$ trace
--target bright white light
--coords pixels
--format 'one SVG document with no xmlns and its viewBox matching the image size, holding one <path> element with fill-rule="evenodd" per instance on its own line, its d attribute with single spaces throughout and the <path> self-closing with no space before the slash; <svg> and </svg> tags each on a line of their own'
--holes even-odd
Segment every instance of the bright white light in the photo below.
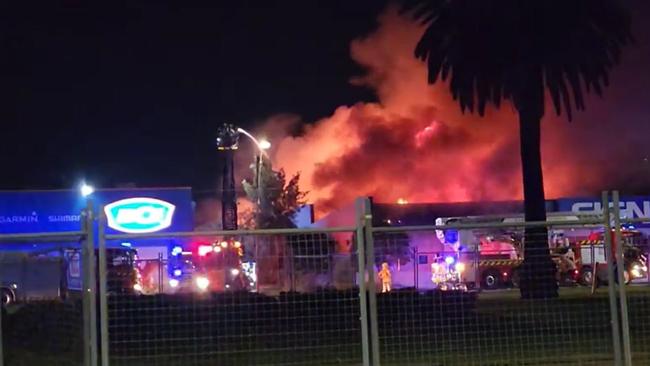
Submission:
<svg viewBox="0 0 650 366">
<path fill-rule="evenodd" d="M 84 182 L 80 187 L 80 192 L 83 197 L 87 197 L 94 193 L 94 187 L 93 187 L 89 185 Z"/>
<path fill-rule="evenodd" d="M 465 264 L 460 262 L 458 263 L 457 263 L 455 267 L 457 272 L 459 272 L 459 273 L 464 271 L 465 269 Z"/>
<path fill-rule="evenodd" d="M 269 141 L 265 140 L 260 141 L 258 140 L 252 135 L 247 131 L 241 128 L 238 128 L 237 131 L 243 134 L 252 140 L 261 151 L 263 151 L 269 148 L 270 148 L 271 145 Z"/>
<path fill-rule="evenodd" d="M 401 205 L 405 205 L 409 203 L 408 202 L 407 200 L 403 198 L 399 198 L 397 201 L 397 204 Z"/>
<path fill-rule="evenodd" d="M 183 250 L 182 247 L 178 246 L 176 246 L 172 249 L 171 254 L 174 256 L 178 256 L 176 255 L 182 254 Z"/>
<path fill-rule="evenodd" d="M 198 247 L 198 252 L 199 256 L 206 256 L 208 253 L 213 251 L 213 246 L 201 245 Z"/>
<path fill-rule="evenodd" d="M 238 269 L 234 268 L 235 269 L 231 269 L 231 273 L 234 277 L 235 276 L 239 275 L 240 271 Z"/>
<path fill-rule="evenodd" d="M 220 253 L 222 249 L 220 248 L 222 247 L 216 246 L 215 246 L 213 250 L 216 253 Z"/>
<path fill-rule="evenodd" d="M 197 277 L 196 280 L 196 285 L 201 291 L 205 291 L 208 287 L 210 283 L 210 281 L 205 277 Z"/>
<path fill-rule="evenodd" d="M 227 248 L 228 246 L 228 242 L 226 241 L 222 241 L 220 244 L 222 248 Z"/>
<path fill-rule="evenodd" d="M 454 259 L 453 257 L 449 256 L 448 256 L 445 258 L 445 262 L 449 265 L 453 264 L 455 260 Z"/>
<path fill-rule="evenodd" d="M 173 273 L 173 275 L 179 277 L 177 276 L 181 276 L 182 272 L 182 270 L 180 269 L 175 269 Z"/>
<path fill-rule="evenodd" d="M 133 289 L 138 292 L 142 292 L 143 289 L 141 285 L 137 283 L 135 285 L 134 283 Z"/>
<path fill-rule="evenodd" d="M 268 140 L 264 139 L 260 140 L 259 141 L 258 147 L 262 150 L 267 150 L 271 148 L 271 144 Z"/>
<path fill-rule="evenodd" d="M 179 281 L 176 279 L 170 279 L 169 282 L 170 287 L 175 288 L 179 286 Z"/>
</svg>

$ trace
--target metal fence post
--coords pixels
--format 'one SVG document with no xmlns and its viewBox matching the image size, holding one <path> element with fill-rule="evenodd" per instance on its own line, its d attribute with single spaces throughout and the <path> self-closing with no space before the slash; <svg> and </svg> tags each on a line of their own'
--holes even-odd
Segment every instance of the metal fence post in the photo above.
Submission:
<svg viewBox="0 0 650 366">
<path fill-rule="evenodd" d="M 4 361 L 3 344 L 3 340 L 2 321 L 2 309 L 0 308 L 0 366 L 4 366 Z M 0 284 L 2 279 L 0 276 Z M 0 305 L 1 308 L 2 305 Z"/>
<path fill-rule="evenodd" d="M 81 270 L 82 282 L 81 289 L 82 311 L 82 328 L 83 360 L 83 366 L 90 366 L 90 348 L 88 342 L 90 335 L 90 330 L 89 326 L 90 320 L 90 308 L 87 294 L 88 278 L 88 267 L 87 263 L 88 259 L 87 248 L 87 244 L 89 241 L 89 232 L 92 231 L 90 223 L 92 222 L 87 218 L 90 214 L 88 207 L 83 210 L 82 217 L 82 230 L 84 233 L 84 240 L 82 243 L 80 259 L 79 259 Z"/>
<path fill-rule="evenodd" d="M 98 228 L 98 267 L 99 275 L 100 323 L 100 342 L 101 364 L 103 366 L 109 366 L 109 338 L 108 327 L 107 280 L 107 267 L 106 244 L 105 232 L 106 218 L 102 207 L 99 213 Z"/>
<path fill-rule="evenodd" d="M 372 210 L 371 203 L 369 198 L 364 198 L 364 223 L 366 251 L 366 265 L 368 273 L 368 287 L 369 305 L 371 350 L 372 358 L 372 366 L 381 366 L 380 358 L 379 341 L 378 333 L 379 331 L 378 324 L 377 301 L 376 295 L 375 274 L 374 268 L 375 264 L 375 259 L 374 242 L 372 226 Z"/>
<path fill-rule="evenodd" d="M 601 197 L 601 202 L 603 209 L 603 217 L 605 229 L 604 235 L 605 251 L 605 256 L 607 264 L 608 286 L 608 293 L 610 309 L 610 315 L 612 326 L 612 330 L 614 353 L 614 361 L 616 366 L 622 365 L 619 320 L 615 287 L 615 277 L 613 264 L 611 238 L 610 210 L 609 209 L 609 195 L 607 191 L 603 191 Z M 598 280 L 596 276 L 594 276 L 593 281 L 597 281 Z M 597 273 L 596 269 L 593 273 Z"/>
<path fill-rule="evenodd" d="M 92 201 L 88 199 L 85 214 L 85 223 L 84 228 L 86 232 L 86 239 L 82 251 L 83 285 L 82 302 L 84 317 L 84 322 L 83 326 L 84 332 L 84 361 L 85 365 L 97 366 L 97 322 L 96 289 L 95 262 L 94 225 L 94 215 Z"/>
<path fill-rule="evenodd" d="M 625 266 L 623 254 L 623 248 L 624 244 L 621 235 L 621 227 L 619 199 L 619 191 L 613 191 L 612 194 L 614 221 L 614 235 L 616 246 L 615 251 L 617 270 L 620 306 L 622 335 L 623 341 L 623 353 L 625 364 L 627 366 L 632 366 L 632 358 L 631 349 L 629 328 L 628 309 L 626 291 L 626 285 L 624 276 Z"/>
<path fill-rule="evenodd" d="M 360 317 L 361 325 L 362 347 L 362 354 L 363 366 L 370 366 L 370 349 L 368 328 L 369 322 L 368 316 L 367 297 L 365 275 L 366 274 L 364 228 L 364 210 L 363 208 L 364 202 L 362 198 L 358 198 L 355 203 L 356 219 L 356 237 L 358 270 L 357 274 L 359 290 Z"/>
</svg>

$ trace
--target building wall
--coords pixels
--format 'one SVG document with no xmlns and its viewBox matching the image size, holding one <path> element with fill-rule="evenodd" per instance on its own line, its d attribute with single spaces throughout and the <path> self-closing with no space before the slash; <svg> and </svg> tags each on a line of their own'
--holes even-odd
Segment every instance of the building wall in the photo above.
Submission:
<svg viewBox="0 0 650 366">
<path fill-rule="evenodd" d="M 114 189 L 98 190 L 87 198 L 81 196 L 77 190 L 19 191 L 0 191 L 0 233 L 4 234 L 15 233 L 27 233 L 77 231 L 81 229 L 81 212 L 86 206 L 88 199 L 92 202 L 96 214 L 105 205 L 122 199 L 139 197 L 154 198 L 171 203 L 175 206 L 171 225 L 160 232 L 189 231 L 193 230 L 193 213 L 191 193 L 190 188 L 132 188 L 128 189 Z M 117 231 L 109 228 L 106 233 L 117 233 Z"/>
</svg>

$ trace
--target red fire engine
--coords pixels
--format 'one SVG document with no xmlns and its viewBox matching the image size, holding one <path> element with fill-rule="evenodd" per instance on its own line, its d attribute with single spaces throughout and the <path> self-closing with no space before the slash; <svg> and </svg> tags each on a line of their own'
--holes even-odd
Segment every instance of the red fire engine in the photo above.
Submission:
<svg viewBox="0 0 650 366">
<path fill-rule="evenodd" d="M 607 272 L 606 267 L 608 259 L 605 249 L 603 232 L 597 232 L 589 235 L 587 239 L 578 241 L 577 244 L 579 249 L 580 277 L 580 282 L 585 285 L 591 285 L 594 278 L 594 272 L 596 267 L 598 267 L 598 282 L 607 283 Z M 636 279 L 644 278 L 648 276 L 647 259 L 642 249 L 645 244 L 642 241 L 643 237 L 639 231 L 623 229 L 621 234 L 623 249 L 623 273 L 626 284 Z M 616 236 L 612 230 L 611 237 L 612 250 L 610 254 L 611 258 L 616 258 L 615 254 L 617 249 Z"/>
</svg>

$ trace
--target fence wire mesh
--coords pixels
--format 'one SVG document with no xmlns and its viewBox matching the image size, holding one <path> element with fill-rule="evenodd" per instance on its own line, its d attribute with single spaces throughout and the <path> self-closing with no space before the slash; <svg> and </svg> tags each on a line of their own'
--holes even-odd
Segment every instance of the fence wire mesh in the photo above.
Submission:
<svg viewBox="0 0 650 366">
<path fill-rule="evenodd" d="M 607 257 L 604 243 L 594 239 L 603 232 L 603 225 L 555 226 L 528 228 L 501 225 L 453 226 L 463 222 L 454 222 L 444 230 L 431 230 L 391 228 L 375 228 L 374 239 L 379 340 L 382 365 L 537 365 L 560 364 L 585 365 L 612 365 L 614 361 L 613 339 L 607 271 Z M 648 338 L 643 339 L 639 331 L 637 344 L 647 344 Z M 593 278 L 597 279 L 596 286 L 592 286 Z"/>
<path fill-rule="evenodd" d="M 356 365 L 361 363 L 361 337 L 359 292 L 357 286 L 357 265 L 356 246 L 351 232 L 303 232 L 292 230 L 280 234 L 222 235 L 199 234 L 190 238 L 172 238 L 175 244 L 163 260 L 141 258 L 137 250 L 120 248 L 121 240 L 107 241 L 108 334 L 111 365 Z M 149 292 L 143 282 L 150 274 L 139 273 L 145 266 L 154 267 L 147 270 L 167 283 Z"/>
<path fill-rule="evenodd" d="M 647 237 L 643 235 L 641 229 L 647 228 L 649 224 L 647 221 L 624 219 L 621 224 L 619 238 L 623 244 L 623 253 L 626 271 L 626 277 L 631 279 L 631 284 L 625 288 L 629 329 L 630 347 L 633 365 L 650 365 L 650 285 L 647 259 L 650 255 L 650 244 Z"/>
<path fill-rule="evenodd" d="M 42 233 L 38 234 L 0 234 L 0 290 L 2 294 L 2 350 L 4 366 L 25 365 L 81 365 L 83 361 L 83 315 L 81 294 L 82 282 L 82 260 L 81 254 L 83 233 L 72 233 L 65 235 L 54 233 Z"/>
<path fill-rule="evenodd" d="M 239 232 L 132 235 L 105 235 L 99 222 L 99 251 L 83 254 L 85 233 L 0 235 L 0 287 L 2 291 L 2 365 L 91 365 L 99 355 L 90 358 L 84 350 L 107 351 L 111 365 L 357 365 L 372 359 L 367 365 L 638 365 L 650 365 L 650 285 L 647 260 L 650 251 L 642 220 L 621 219 L 615 209 L 612 223 L 600 216 L 590 222 L 531 224 L 484 221 L 474 218 L 454 218 L 437 227 L 370 227 L 367 213 L 355 228 Z M 107 304 L 103 313 L 101 291 L 84 297 L 98 307 L 83 305 L 81 292 L 89 258 L 106 258 L 98 268 L 99 282 L 106 281 Z M 105 326 L 108 334 L 89 347 L 92 326 L 101 335 Z M 88 316 L 89 308 L 100 309 L 97 321 Z"/>
</svg>

